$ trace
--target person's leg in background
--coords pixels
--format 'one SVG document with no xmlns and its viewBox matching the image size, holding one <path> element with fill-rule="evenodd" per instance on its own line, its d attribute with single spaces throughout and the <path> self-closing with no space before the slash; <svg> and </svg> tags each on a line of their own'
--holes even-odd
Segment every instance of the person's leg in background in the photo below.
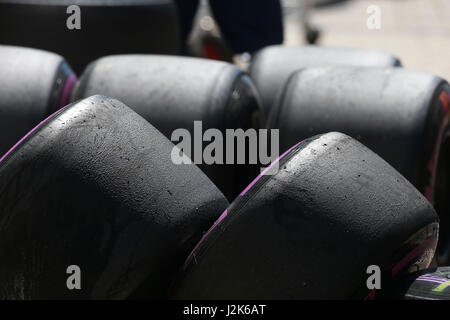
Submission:
<svg viewBox="0 0 450 320">
<path fill-rule="evenodd" d="M 299 16 L 299 18 L 302 23 L 305 35 L 305 39 L 309 44 L 313 44 L 316 43 L 320 35 L 320 30 L 316 27 L 311 24 L 310 19 L 310 15 L 309 15 L 313 7 L 315 1 L 313 0 L 298 0 L 300 5 Z"/>
<path fill-rule="evenodd" d="M 199 0 L 175 0 L 176 4 L 177 4 L 179 13 L 180 21 L 182 48 L 184 54 L 188 53 L 187 52 L 186 47 L 187 40 L 191 31 L 193 26 L 193 22 L 199 5 Z"/>
<path fill-rule="evenodd" d="M 283 21 L 280 0 L 210 0 L 210 5 L 214 16 L 220 28 L 222 35 L 231 47 L 233 53 L 238 54 L 246 52 L 252 53 L 268 45 L 281 44 L 283 41 Z"/>
</svg>

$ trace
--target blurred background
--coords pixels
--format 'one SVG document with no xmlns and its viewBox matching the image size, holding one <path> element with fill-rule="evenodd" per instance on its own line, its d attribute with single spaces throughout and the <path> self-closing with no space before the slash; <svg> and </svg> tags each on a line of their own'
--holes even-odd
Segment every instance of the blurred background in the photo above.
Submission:
<svg viewBox="0 0 450 320">
<path fill-rule="evenodd" d="M 288 45 L 300 45 L 310 43 L 314 43 L 327 46 L 350 47 L 380 50 L 388 52 L 400 57 L 404 65 L 411 69 L 431 72 L 450 80 L 450 0 L 281 0 L 283 23 L 283 44 Z M 189 39 L 190 49 L 196 55 L 206 55 L 198 52 L 199 48 L 198 40 L 200 34 L 220 35 L 220 30 L 215 21 L 207 0 L 202 0 L 196 18 L 192 32 Z M 228 61 L 232 54 L 225 44 L 220 44 L 215 38 L 210 36 L 206 42 L 211 43 L 208 55 L 212 58 L 222 58 Z M 369 7 L 375 5 L 380 9 L 380 29 L 371 29 L 366 26 L 372 14 L 367 12 Z M 245 64 L 246 54 L 233 57 L 236 63 Z"/>
<path fill-rule="evenodd" d="M 331 46 L 342 46 L 381 50 L 389 52 L 399 56 L 408 68 L 431 72 L 450 80 L 450 0 L 444 0 L 347 0 L 337 5 L 313 9 L 310 16 L 312 23 L 320 27 L 323 31 L 319 40 L 320 44 Z M 285 43 L 292 46 L 301 43 L 302 37 L 298 33 L 297 23 L 286 13 Z M 369 6 L 374 4 L 379 6 L 381 10 L 381 30 L 369 30 L 365 24 L 369 16 L 366 11 Z M 289 4 L 295 0 L 284 1 L 286 12 L 290 12 Z"/>
</svg>

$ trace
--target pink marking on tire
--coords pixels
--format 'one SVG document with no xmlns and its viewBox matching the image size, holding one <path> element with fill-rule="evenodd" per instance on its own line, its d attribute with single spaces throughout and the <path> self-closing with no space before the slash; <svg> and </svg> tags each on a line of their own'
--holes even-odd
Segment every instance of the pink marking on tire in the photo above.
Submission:
<svg viewBox="0 0 450 320">
<path fill-rule="evenodd" d="M 431 277 L 424 275 L 423 275 L 413 280 L 418 281 L 425 281 L 437 283 L 443 283 L 448 282 L 448 280 L 436 277 Z"/>
<path fill-rule="evenodd" d="M 299 145 L 303 141 L 300 141 L 300 142 L 290 148 L 274 161 L 266 168 L 241 192 L 240 196 L 244 196 L 258 181 L 261 177 L 265 175 L 265 173 L 269 170 L 285 156 L 291 151 Z"/>
<path fill-rule="evenodd" d="M 433 201 L 432 186 L 434 183 L 435 176 L 438 163 L 438 158 L 440 150 L 441 138 L 439 138 L 436 142 L 433 152 L 428 163 L 427 168 L 431 176 L 428 187 L 427 185 L 423 191 L 425 196 L 430 203 Z M 440 100 L 442 104 L 442 108 L 444 112 L 444 114 L 441 120 L 439 130 L 439 137 L 441 137 L 446 126 L 449 121 L 450 114 L 449 113 L 450 98 L 450 94 L 443 91 L 440 95 Z"/>
<path fill-rule="evenodd" d="M 184 267 L 186 267 L 187 263 L 194 254 L 194 253 L 199 246 L 206 238 L 217 226 L 218 224 L 226 218 L 228 214 L 228 210 L 226 209 L 214 223 L 206 233 L 205 233 L 197 244 L 188 256 L 186 260 L 185 261 Z"/>
<path fill-rule="evenodd" d="M 70 102 L 70 95 L 71 91 L 77 80 L 77 79 L 76 75 L 72 73 L 66 80 L 66 81 L 64 85 L 62 96 L 61 95 L 60 107 L 64 107 L 65 106 Z"/>
<path fill-rule="evenodd" d="M 420 245 L 415 248 L 392 268 L 392 275 L 393 277 L 405 267 L 409 262 L 415 258 L 421 253 L 427 249 L 435 248 L 437 243 L 437 239 L 433 237 L 433 238 L 428 239 L 425 241 Z"/>
<path fill-rule="evenodd" d="M 52 114 L 42 121 L 36 126 L 31 130 L 21 139 L 8 151 L 0 158 L 0 163 L 10 154 L 27 138 L 40 127 L 49 120 L 57 113 L 61 110 L 61 109 Z"/>
<path fill-rule="evenodd" d="M 372 289 L 368 295 L 363 299 L 366 300 L 374 300 L 375 298 L 376 293 L 376 289 Z"/>
</svg>

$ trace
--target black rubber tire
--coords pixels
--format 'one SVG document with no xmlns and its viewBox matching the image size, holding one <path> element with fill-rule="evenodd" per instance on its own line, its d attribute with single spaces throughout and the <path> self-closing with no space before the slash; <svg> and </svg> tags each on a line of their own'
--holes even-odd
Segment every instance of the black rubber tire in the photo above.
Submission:
<svg viewBox="0 0 450 320">
<path fill-rule="evenodd" d="M 185 262 L 184 273 L 175 292 L 176 299 L 324 299 L 373 298 L 374 292 L 369 293 L 366 284 L 367 277 L 366 268 L 371 265 L 379 265 L 382 271 L 382 290 L 388 287 L 394 276 L 427 268 L 431 262 L 437 240 L 438 218 L 430 203 L 402 176 L 382 159 L 354 139 L 339 133 L 331 133 L 306 140 L 296 145 L 280 157 L 279 170 L 275 175 L 259 177 L 236 199 L 201 240 Z"/>
<path fill-rule="evenodd" d="M 253 84 L 247 74 L 239 68 L 227 63 L 202 59 L 164 56 L 140 55 L 122 55 L 102 58 L 90 64 L 83 74 L 74 91 L 74 100 L 97 94 L 110 96 L 124 102 L 170 139 L 174 130 L 181 128 L 189 130 L 194 141 L 194 121 L 202 121 L 203 132 L 209 129 L 218 129 L 225 135 L 225 130 L 241 128 L 245 130 L 252 128 L 259 129 L 263 124 L 259 97 Z M 203 164 L 199 166 L 227 197 L 231 201 L 259 173 L 260 165 L 240 164 L 230 165 L 216 164 L 210 165 Z"/>
<path fill-rule="evenodd" d="M 61 56 L 48 52 L 26 48 L 0 45 L 0 158 L 22 137 L 34 126 L 47 116 L 68 103 L 71 91 L 76 81 L 76 77 L 65 61 Z"/>
<path fill-rule="evenodd" d="M 393 293 L 388 297 L 391 299 L 420 300 L 450 300 L 450 267 L 441 267 L 419 272 L 401 280 L 399 280 Z"/>
<path fill-rule="evenodd" d="M 43 49 L 55 52 L 65 57 L 76 72 L 81 73 L 88 63 L 102 56 L 114 54 L 137 53 L 178 54 L 180 50 L 178 12 L 175 4 L 170 0 L 0 0 L 0 43 L 26 46 Z M 66 26 L 66 22 L 70 15 L 66 12 L 68 5 L 79 5 L 81 9 L 81 30 L 69 30 Z"/>
<path fill-rule="evenodd" d="M 204 232 L 228 205 L 223 195 L 195 165 L 176 166 L 171 161 L 172 144 L 151 125 L 122 103 L 106 97 L 94 96 L 63 108 L 32 131 L 0 164 L 0 291 L 0 299 L 117 299 L 130 297 L 138 289 L 146 298 L 165 297 L 166 290 L 184 259 Z M 68 290 L 66 268 L 70 265 L 78 265 L 81 269 L 82 290 Z"/>
<path fill-rule="evenodd" d="M 450 181 L 450 170 L 449 166 L 450 160 L 450 114 L 449 110 L 450 106 L 450 94 L 448 94 L 447 102 L 443 99 L 443 105 L 447 106 L 446 109 L 447 116 L 443 118 L 441 126 L 442 134 L 438 142 L 439 148 L 436 152 L 440 152 L 436 156 L 434 163 L 434 178 L 432 188 L 432 201 L 436 210 L 439 214 L 441 223 L 439 242 L 436 255 L 436 259 L 437 265 L 445 266 L 450 264 L 450 203 L 449 199 Z"/>
<path fill-rule="evenodd" d="M 450 109 L 450 86 L 445 80 L 434 75 L 397 68 L 319 67 L 302 70 L 293 74 L 287 83 L 277 102 L 277 107 L 273 109 L 268 122 L 269 128 L 280 128 L 280 151 L 285 150 L 297 141 L 318 134 L 334 131 L 343 132 L 360 141 L 387 161 L 403 175 L 434 204 L 441 220 L 441 226 L 438 262 L 442 265 L 447 265 L 450 235 L 450 219 L 449 184 L 450 180 L 448 156 L 450 149 Z"/>
<path fill-rule="evenodd" d="M 345 48 L 338 48 L 314 46 L 288 47 L 284 46 L 270 46 L 259 51 L 255 56 L 250 67 L 250 74 L 261 96 L 262 106 L 267 117 L 280 91 L 292 73 L 301 69 L 309 67 L 334 65 L 339 66 L 384 67 L 397 66 L 401 66 L 399 59 L 389 54 L 381 52 L 369 50 Z"/>
</svg>

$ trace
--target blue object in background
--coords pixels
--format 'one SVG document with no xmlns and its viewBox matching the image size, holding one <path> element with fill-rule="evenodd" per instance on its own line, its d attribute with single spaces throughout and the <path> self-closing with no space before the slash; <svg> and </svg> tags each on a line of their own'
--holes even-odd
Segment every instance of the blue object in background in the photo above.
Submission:
<svg viewBox="0 0 450 320">
<path fill-rule="evenodd" d="M 210 5 L 215 19 L 219 26 L 223 36 L 235 54 L 246 52 L 252 53 L 268 45 L 281 44 L 283 41 L 283 25 L 281 4 L 279 0 L 209 0 Z M 199 0 L 175 0 L 179 8 L 182 32 L 183 45 L 185 44 L 193 25 L 193 21 L 199 4 Z"/>
</svg>

